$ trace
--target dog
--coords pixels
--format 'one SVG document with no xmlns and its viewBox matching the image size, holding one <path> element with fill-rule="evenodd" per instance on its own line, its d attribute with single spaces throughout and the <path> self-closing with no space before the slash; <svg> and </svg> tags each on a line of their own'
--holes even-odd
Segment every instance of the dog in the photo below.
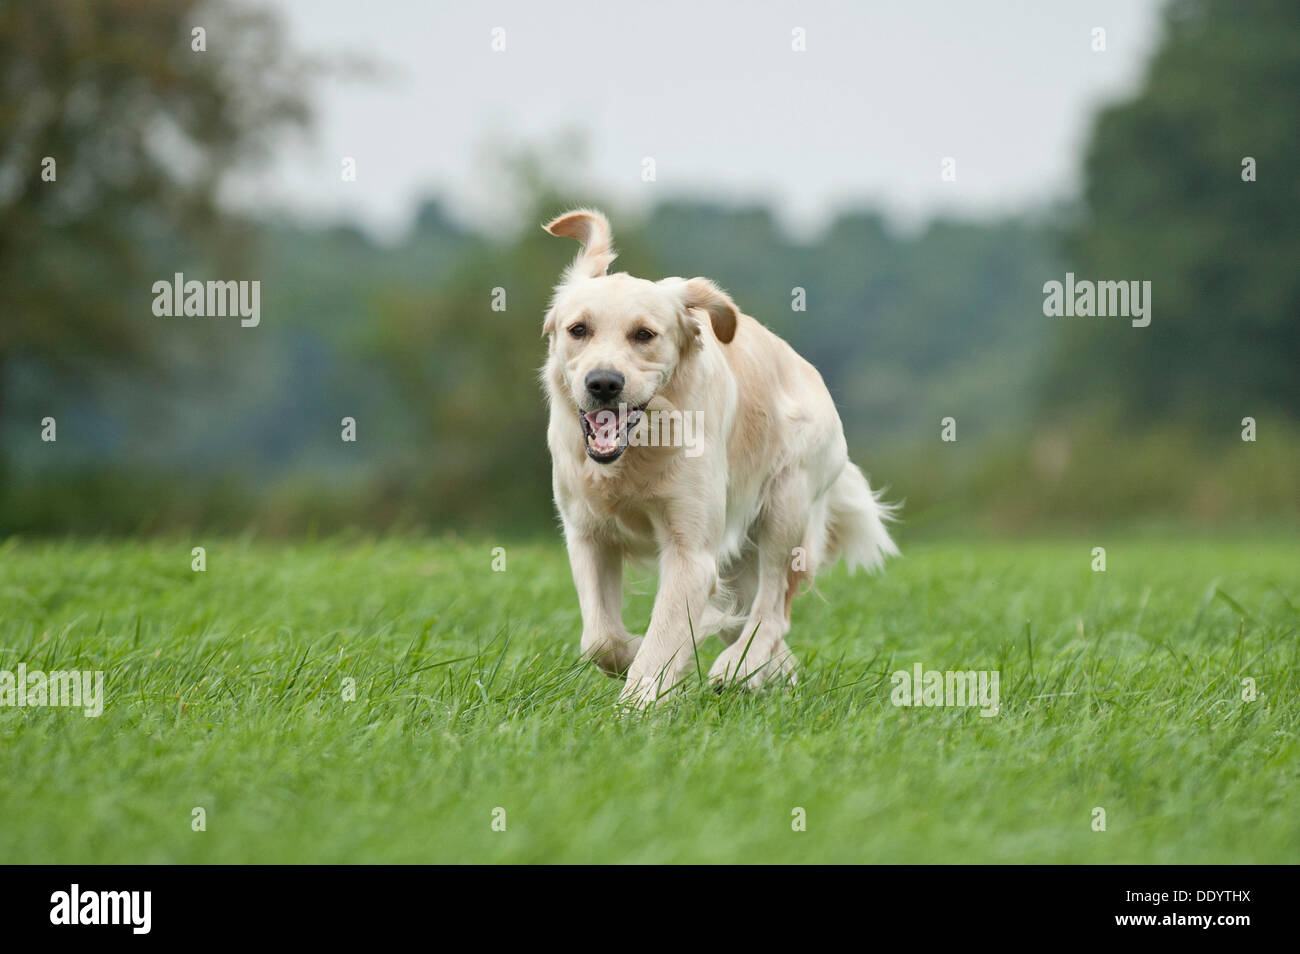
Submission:
<svg viewBox="0 0 1300 954">
<path fill-rule="evenodd" d="M 850 459 L 835 404 L 817 370 L 757 320 L 740 312 L 732 298 L 707 278 L 649 280 L 607 271 L 615 258 L 609 222 L 600 211 L 578 208 L 544 225 L 549 234 L 576 239 L 582 247 L 559 281 L 542 326 L 549 353 L 541 374 L 549 405 L 547 441 L 552 461 L 552 488 L 568 551 L 582 619 L 581 653 L 607 674 L 627 677 L 619 703 L 639 709 L 674 695 L 692 672 L 698 643 L 716 633 L 726 645 L 708 673 L 711 685 L 738 683 L 750 688 L 794 682 L 796 660 L 786 644 L 792 601 L 804 583 L 843 557 L 850 568 L 876 569 L 898 551 L 885 526 L 893 515 Z M 628 561 L 657 561 L 660 581 L 645 637 L 629 634 L 622 619 L 622 576 Z"/>
</svg>

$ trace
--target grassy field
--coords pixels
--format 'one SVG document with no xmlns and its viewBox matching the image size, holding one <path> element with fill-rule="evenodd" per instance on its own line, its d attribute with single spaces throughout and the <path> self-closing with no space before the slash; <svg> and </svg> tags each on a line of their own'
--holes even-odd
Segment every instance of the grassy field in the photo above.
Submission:
<svg viewBox="0 0 1300 954">
<path fill-rule="evenodd" d="M 106 706 L 98 719 L 70 709 L 0 708 L 0 862 L 195 862 L 1300 862 L 1300 638 L 1300 543 L 1286 538 L 1262 544 L 1106 541 L 1108 571 L 1091 572 L 1093 542 L 911 545 L 882 578 L 833 572 L 796 603 L 791 645 L 802 662 L 802 685 L 787 694 L 710 693 L 695 685 L 676 703 L 648 714 L 618 715 L 617 684 L 576 661 L 579 616 L 560 542 L 506 545 L 506 572 L 491 571 L 493 541 L 339 540 L 291 545 L 205 540 L 207 572 L 191 571 L 190 543 L 0 543 L 0 669 L 100 669 L 106 673 Z M 929 669 L 998 669 L 1001 712 L 987 719 L 971 709 L 894 707 L 889 674 L 919 662 Z M 654 581 L 634 574 L 626 619 L 643 632 Z M 1106 832 L 1091 830 L 1096 807 L 1106 810 Z M 206 812 L 206 831 L 192 831 L 193 809 Z M 1245 678 L 1254 678 L 1259 697 L 1243 701 Z M 792 830 L 795 808 L 806 813 L 806 831 Z M 701 647 L 703 672 L 720 646 Z M 344 699 L 345 678 L 355 679 L 355 700 Z"/>
</svg>

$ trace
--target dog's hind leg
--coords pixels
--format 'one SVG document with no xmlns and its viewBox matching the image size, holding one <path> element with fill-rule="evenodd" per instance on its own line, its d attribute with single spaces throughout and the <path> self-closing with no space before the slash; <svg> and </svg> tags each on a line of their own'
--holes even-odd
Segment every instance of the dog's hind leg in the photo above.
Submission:
<svg viewBox="0 0 1300 954">
<path fill-rule="evenodd" d="M 723 644 L 729 646 L 737 640 L 744 629 L 744 625 L 758 592 L 758 553 L 755 548 L 747 547 L 728 570 L 723 579 L 723 589 L 734 611 L 741 617 L 733 623 L 718 631 Z"/>
<path fill-rule="evenodd" d="M 788 471 L 775 481 L 769 491 L 767 503 L 753 535 L 757 545 L 757 576 L 755 594 L 744 625 L 733 642 L 721 653 L 711 668 L 709 678 L 714 685 L 737 682 L 751 688 L 770 682 L 793 682 L 796 661 L 783 639 L 790 628 L 791 602 L 801 580 L 808 575 L 806 546 L 813 507 L 806 488 L 808 477 L 802 467 Z"/>
</svg>

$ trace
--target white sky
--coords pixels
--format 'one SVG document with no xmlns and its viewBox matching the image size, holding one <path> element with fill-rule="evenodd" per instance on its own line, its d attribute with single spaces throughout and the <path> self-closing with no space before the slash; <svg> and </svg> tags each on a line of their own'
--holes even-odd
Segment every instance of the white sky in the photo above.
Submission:
<svg viewBox="0 0 1300 954">
<path fill-rule="evenodd" d="M 315 219 L 353 219 L 380 235 L 406 227 L 417 200 L 430 193 L 444 196 L 456 213 L 498 228 L 514 219 L 513 198 L 492 159 L 511 147 L 552 145 L 585 130 L 585 159 L 567 166 L 567 184 L 576 203 L 614 199 L 627 207 L 675 196 L 764 201 L 795 229 L 816 229 L 844 205 L 880 207 L 905 226 L 941 213 L 972 215 L 1018 211 L 1075 194 L 1082 148 L 1095 107 L 1134 90 L 1159 36 L 1159 0 L 896 0 L 815 0 L 482 2 L 463 0 L 265 0 L 285 15 L 295 47 L 318 56 L 363 55 L 385 69 L 382 80 L 331 80 L 319 87 L 316 133 L 283 143 L 270 167 L 239 182 L 233 198 Z M 957 159 L 957 182 L 941 182 L 940 161 L 948 155 Z M 341 182 L 342 156 L 356 157 L 358 181 Z M 807 30 L 807 52 L 791 52 L 792 28 Z M 657 182 L 641 181 L 641 160 L 655 158 Z M 506 52 L 491 51 L 492 28 L 506 29 Z M 1092 52 L 1092 29 L 1106 29 L 1106 52 Z"/>
</svg>

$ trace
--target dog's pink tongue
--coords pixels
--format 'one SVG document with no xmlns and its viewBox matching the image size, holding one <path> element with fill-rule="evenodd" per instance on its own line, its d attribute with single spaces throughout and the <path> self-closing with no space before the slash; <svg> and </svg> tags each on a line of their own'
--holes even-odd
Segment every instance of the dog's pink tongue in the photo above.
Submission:
<svg viewBox="0 0 1300 954">
<path fill-rule="evenodd" d="M 616 412 L 606 409 L 600 409 L 588 412 L 584 415 L 592 432 L 589 444 L 599 454 L 603 455 L 613 453 L 619 447 L 619 439 L 618 416 Z"/>
</svg>

